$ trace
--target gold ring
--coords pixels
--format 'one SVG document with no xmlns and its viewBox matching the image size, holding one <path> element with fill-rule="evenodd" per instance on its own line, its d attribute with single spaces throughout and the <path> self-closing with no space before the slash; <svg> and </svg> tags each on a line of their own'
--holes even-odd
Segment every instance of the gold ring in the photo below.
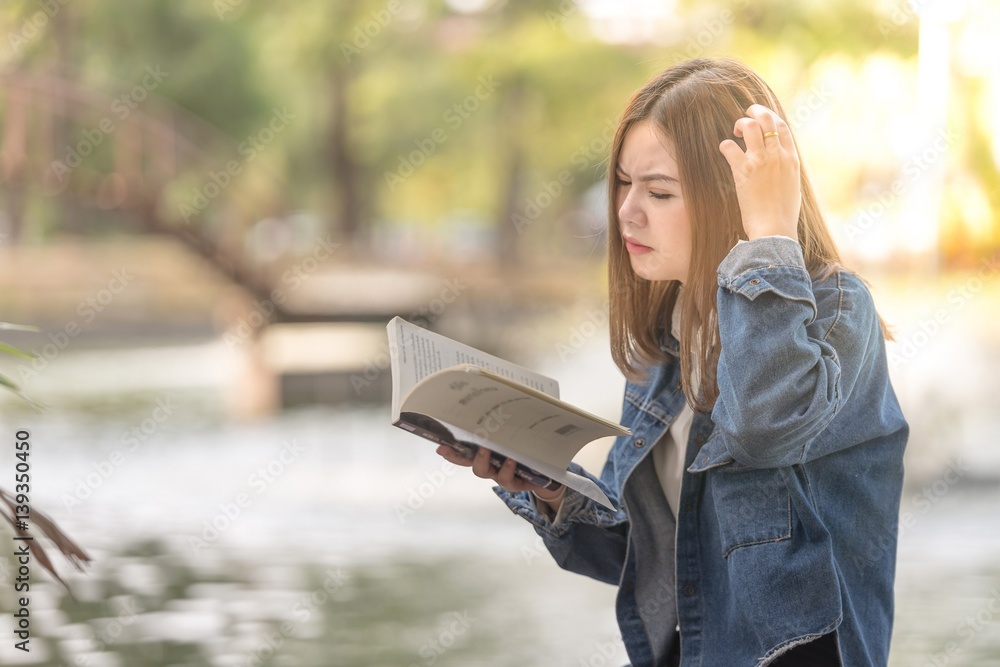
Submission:
<svg viewBox="0 0 1000 667">
<path fill-rule="evenodd" d="M 779 133 L 776 131 L 770 131 L 763 134 L 763 138 L 767 138 L 775 136 L 778 136 Z"/>
</svg>

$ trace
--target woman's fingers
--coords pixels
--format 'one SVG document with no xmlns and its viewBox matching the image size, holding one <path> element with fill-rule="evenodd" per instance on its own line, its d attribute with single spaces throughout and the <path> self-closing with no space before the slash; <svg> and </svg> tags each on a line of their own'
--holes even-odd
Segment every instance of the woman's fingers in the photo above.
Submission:
<svg viewBox="0 0 1000 667">
<path fill-rule="evenodd" d="M 778 119 L 776 130 L 778 133 L 778 140 L 782 148 L 789 150 L 794 154 L 797 160 L 797 152 L 795 151 L 794 140 L 789 125 L 782 119 L 778 116 L 777 121 Z"/>
<path fill-rule="evenodd" d="M 754 118 L 745 116 L 737 120 L 734 126 L 734 135 L 743 139 L 746 146 L 746 152 L 748 156 L 759 151 L 763 151 L 765 143 L 761 126 L 758 120 Z"/>
<path fill-rule="evenodd" d="M 497 472 L 496 481 L 503 487 L 507 489 L 514 489 L 519 490 L 523 485 L 523 480 L 520 480 L 515 477 L 516 467 L 516 462 L 512 459 L 508 458 Z"/>
<path fill-rule="evenodd" d="M 465 467 L 471 467 L 473 459 L 465 456 L 449 446 L 440 444 L 435 452 L 453 464 Z"/>
<path fill-rule="evenodd" d="M 435 452 L 454 465 L 472 468 L 472 472 L 477 476 L 486 479 L 491 479 L 499 482 L 498 475 L 498 469 L 494 467 L 491 462 L 492 452 L 484 447 L 479 447 L 474 457 L 466 456 L 447 445 L 439 445 Z M 513 467 L 510 477 L 513 478 Z"/>
<path fill-rule="evenodd" d="M 790 129 L 783 119 L 770 109 L 760 104 L 752 104 L 746 111 L 747 116 L 756 121 L 765 148 L 772 151 L 781 148 L 787 149 L 792 147 Z"/>
<path fill-rule="evenodd" d="M 490 450 L 484 447 L 479 448 L 474 458 L 467 458 L 447 445 L 440 445 L 435 452 L 455 465 L 472 468 L 472 472 L 478 477 L 492 480 L 502 487 L 509 491 L 515 492 L 527 490 L 536 490 L 540 488 L 521 479 L 516 476 L 517 462 L 507 457 L 500 468 L 494 467 L 491 461 L 493 454 Z"/>
<path fill-rule="evenodd" d="M 746 155 L 740 146 L 734 140 L 726 139 L 718 146 L 735 174 L 741 169 L 746 159 Z"/>
<path fill-rule="evenodd" d="M 790 158 L 789 162 L 797 164 L 797 155 L 789 126 L 783 119 L 774 112 L 760 104 L 753 104 L 745 111 L 746 115 L 735 121 L 733 135 L 742 138 L 746 147 L 745 152 L 732 140 L 725 140 L 718 146 L 733 168 L 746 165 L 735 152 L 741 152 L 744 158 L 752 164 L 763 164 L 773 157 L 779 160 Z"/>
<path fill-rule="evenodd" d="M 475 456 L 472 463 L 473 473 L 478 477 L 488 479 L 495 479 L 495 473 L 490 460 L 492 452 L 484 447 L 480 447 Z"/>
<path fill-rule="evenodd" d="M 746 109 L 745 115 L 734 122 L 733 135 L 743 140 L 745 151 L 735 141 L 728 139 L 721 142 L 719 148 L 732 170 L 745 231 L 749 239 L 777 234 L 797 238 L 797 224 L 800 206 L 800 172 L 798 159 L 790 128 L 775 112 L 760 104 L 753 104 Z"/>
<path fill-rule="evenodd" d="M 764 151 L 772 152 L 782 148 L 791 148 L 791 133 L 786 123 L 775 113 L 763 105 L 753 104 L 746 111 L 746 116 L 738 119 L 734 125 L 734 135 L 743 139 L 747 148 L 747 152 Z"/>
</svg>

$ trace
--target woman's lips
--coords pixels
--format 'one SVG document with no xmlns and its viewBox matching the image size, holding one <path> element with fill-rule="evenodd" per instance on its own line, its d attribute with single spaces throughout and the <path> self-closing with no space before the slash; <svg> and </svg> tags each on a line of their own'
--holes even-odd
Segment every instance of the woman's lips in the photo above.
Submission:
<svg viewBox="0 0 1000 667">
<path fill-rule="evenodd" d="M 627 238 L 625 238 L 626 249 L 630 254 L 637 255 L 645 254 L 653 251 L 653 249 L 647 246 L 635 242 Z"/>
</svg>

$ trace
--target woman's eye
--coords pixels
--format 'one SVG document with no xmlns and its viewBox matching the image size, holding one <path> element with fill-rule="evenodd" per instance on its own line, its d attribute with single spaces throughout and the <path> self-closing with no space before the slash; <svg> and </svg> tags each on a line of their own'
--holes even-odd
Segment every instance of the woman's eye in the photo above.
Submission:
<svg viewBox="0 0 1000 667">
<path fill-rule="evenodd" d="M 651 192 L 650 195 L 656 199 L 665 200 L 673 197 L 675 195 L 669 194 L 664 194 Z"/>
<path fill-rule="evenodd" d="M 621 186 L 625 186 L 626 187 L 631 185 L 631 182 L 623 179 L 619 177 L 620 178 L 616 178 L 616 184 L 621 187 Z"/>
</svg>

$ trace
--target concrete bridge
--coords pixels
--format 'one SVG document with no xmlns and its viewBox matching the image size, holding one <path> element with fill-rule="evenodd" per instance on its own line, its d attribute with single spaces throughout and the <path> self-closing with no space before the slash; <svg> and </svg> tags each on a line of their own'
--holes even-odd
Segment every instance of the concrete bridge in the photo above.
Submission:
<svg viewBox="0 0 1000 667">
<path fill-rule="evenodd" d="M 500 326 L 527 309 L 563 302 L 581 288 L 575 276 L 594 267 L 548 268 L 517 273 L 492 265 L 437 264 L 431 267 L 365 259 L 333 226 L 308 213 L 293 210 L 285 198 L 286 184 L 257 158 L 288 120 L 279 108 L 255 134 L 238 141 L 154 93 L 162 73 L 151 67 L 134 86 L 84 84 L 65 64 L 0 72 L 0 226 L 2 231 L 0 285 L 8 287 L 5 319 L 32 323 L 62 333 L 70 322 L 79 326 L 76 341 L 219 335 L 243 356 L 240 377 L 234 379 L 234 411 L 253 415 L 297 403 L 384 400 L 389 394 L 384 324 L 396 314 L 501 353 Z M 113 269 L 135 277 L 120 297 L 103 288 Z M 42 210 L 59 221 L 57 231 L 47 230 L 45 244 L 35 242 L 41 235 L 34 227 Z M 95 302 L 89 323 L 79 309 L 89 299 L 102 299 L 108 291 L 108 303 Z M 30 349 L 36 341 L 20 339 Z"/>
<path fill-rule="evenodd" d="M 385 340 L 383 324 L 396 314 L 433 323 L 439 299 L 457 300 L 447 293 L 448 278 L 427 270 L 361 262 L 347 241 L 314 216 L 291 210 L 285 199 L 286 184 L 257 158 L 288 120 L 284 110 L 275 108 L 266 126 L 239 142 L 154 93 L 163 72 L 151 67 L 134 87 L 86 85 L 63 63 L 33 69 L 0 71 L 0 252 L 6 256 L 0 281 L 10 288 L 5 319 L 30 321 L 62 335 L 70 323 L 80 338 L 214 334 L 239 342 L 245 358 L 243 378 L 235 383 L 237 412 L 256 413 L 297 402 L 381 399 L 387 394 L 387 376 L 358 389 L 349 379 L 379 357 Z M 42 235 L 34 226 L 42 209 L 59 221 L 57 230 L 47 229 L 44 245 L 34 241 Z M 126 271 L 121 296 L 100 287 L 110 270 Z M 171 288 L 171 281 L 196 283 L 195 291 Z M 147 302 L 132 295 L 144 289 Z M 38 342 L 24 337 L 27 348 Z"/>
</svg>

